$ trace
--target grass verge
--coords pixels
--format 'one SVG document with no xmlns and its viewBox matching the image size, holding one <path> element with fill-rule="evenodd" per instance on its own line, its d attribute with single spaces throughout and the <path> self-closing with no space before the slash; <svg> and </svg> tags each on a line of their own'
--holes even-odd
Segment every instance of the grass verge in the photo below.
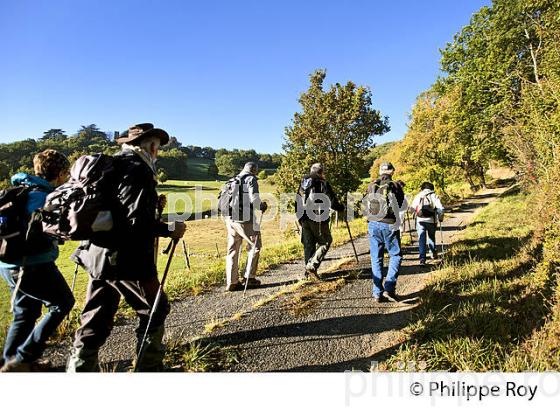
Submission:
<svg viewBox="0 0 560 410">
<path fill-rule="evenodd" d="M 518 371 L 558 369 L 560 361 L 558 336 L 559 332 L 558 295 L 556 273 L 548 269 L 539 269 L 542 249 L 529 226 L 527 197 L 521 194 L 507 196 L 485 208 L 466 230 L 461 240 L 452 246 L 442 269 L 433 273 L 422 295 L 423 302 L 416 311 L 413 322 L 404 330 L 406 340 L 385 363 L 386 370 L 402 370 L 402 363 L 422 363 L 422 370 L 435 371 Z M 542 346 L 543 341 L 556 346 L 556 350 L 547 348 L 547 356 L 536 357 L 530 353 L 538 353 L 538 345 Z"/>
</svg>

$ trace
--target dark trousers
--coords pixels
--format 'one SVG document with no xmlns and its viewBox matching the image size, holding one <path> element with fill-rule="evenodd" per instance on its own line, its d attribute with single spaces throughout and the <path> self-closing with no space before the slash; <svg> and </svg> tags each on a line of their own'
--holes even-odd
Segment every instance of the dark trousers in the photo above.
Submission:
<svg viewBox="0 0 560 410">
<path fill-rule="evenodd" d="M 98 350 L 105 342 L 111 333 L 114 323 L 114 317 L 117 311 L 121 295 L 136 312 L 139 318 L 139 324 L 136 330 L 138 341 L 142 338 L 147 326 L 151 309 L 153 305 L 159 286 L 159 279 L 155 277 L 136 281 L 130 280 L 103 280 L 90 278 L 87 291 L 85 303 L 81 317 L 81 327 L 77 330 L 74 345 L 76 349 Z M 166 295 L 162 294 L 148 333 L 154 332 L 163 326 L 170 309 Z"/>
<path fill-rule="evenodd" d="M 319 222 L 308 220 L 304 220 L 301 222 L 302 232 L 301 241 L 304 247 L 304 258 L 307 268 L 317 270 L 325 257 L 332 242 L 332 237 L 329 226 L 329 221 Z"/>
<path fill-rule="evenodd" d="M 19 268 L 13 269 L 0 268 L 0 274 L 7 283 L 14 298 L 13 319 L 6 336 L 3 354 L 5 362 L 14 357 L 21 362 L 31 362 L 38 359 L 44 351 L 46 342 L 74 306 L 74 298 L 68 285 L 54 262 L 34 265 L 25 267 L 19 288 L 14 296 L 15 289 L 19 273 Z M 40 321 L 36 323 L 41 316 L 43 306 L 48 310 Z"/>
</svg>

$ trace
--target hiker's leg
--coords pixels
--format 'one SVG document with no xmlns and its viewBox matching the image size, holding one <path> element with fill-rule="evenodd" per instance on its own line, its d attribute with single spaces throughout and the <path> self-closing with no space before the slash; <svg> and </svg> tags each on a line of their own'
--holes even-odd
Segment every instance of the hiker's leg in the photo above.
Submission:
<svg viewBox="0 0 560 410">
<path fill-rule="evenodd" d="M 316 249 L 316 241 L 315 236 L 313 232 L 313 226 L 314 222 L 308 220 L 304 220 L 301 227 L 302 231 L 301 241 L 304 247 L 304 261 L 306 266 L 315 253 Z"/>
<path fill-rule="evenodd" d="M 226 264 L 226 285 L 238 283 L 239 255 L 239 251 L 242 244 L 243 239 L 237 232 L 234 225 L 236 223 L 227 218 L 226 219 L 226 223 L 228 239 L 227 247 Z"/>
<path fill-rule="evenodd" d="M 402 254 L 400 244 L 400 230 L 393 231 L 388 223 L 384 231 L 385 244 L 390 257 L 388 271 L 384 284 L 384 287 L 387 292 L 394 292 L 396 288 L 396 285 L 402 260 Z"/>
<path fill-rule="evenodd" d="M 29 296 L 37 300 L 39 304 L 45 305 L 47 309 L 46 313 L 30 334 L 23 344 L 18 347 L 16 357 L 19 362 L 31 362 L 38 359 L 44 351 L 48 338 L 54 333 L 56 329 L 68 314 L 74 305 L 75 300 L 70 289 L 62 275 L 54 263 L 49 263 L 32 266 L 28 273 L 27 270 L 21 283 L 23 291 L 28 293 Z"/>
<path fill-rule="evenodd" d="M 14 298 L 13 320 L 8 329 L 4 343 L 3 357 L 6 362 L 17 354 L 17 349 L 29 336 L 33 330 L 36 321 L 41 315 L 42 303 L 28 296 L 19 288 Z M 0 268 L 0 274 L 8 285 L 12 297 L 16 286 L 19 269 L 6 269 Z"/>
<path fill-rule="evenodd" d="M 425 260 L 426 258 L 426 245 L 427 235 L 426 226 L 424 222 L 418 222 L 417 225 L 418 238 L 419 252 L 419 259 L 421 260 Z"/>
<path fill-rule="evenodd" d="M 248 255 L 247 266 L 250 266 L 249 277 L 251 278 L 256 276 L 256 271 L 257 271 L 260 252 L 262 245 L 261 235 L 256 231 L 254 230 L 252 222 L 244 224 L 245 232 L 249 238 L 255 245 L 254 249 L 252 248 L 249 250 Z M 246 271 L 245 273 L 244 277 L 247 277 Z"/>
<path fill-rule="evenodd" d="M 73 347 L 73 351 L 69 359 L 67 367 L 67 371 L 72 372 L 85 372 L 98 371 L 98 350 L 105 342 L 113 328 L 114 316 L 117 310 L 120 298 L 120 294 L 108 281 L 90 278 L 87 290 L 85 304 L 81 316 L 81 325 L 76 334 Z"/>
<path fill-rule="evenodd" d="M 307 265 L 312 267 L 316 272 L 324 259 L 332 243 L 332 237 L 329 226 L 327 221 L 318 224 L 317 229 L 320 230 L 316 238 L 318 247 L 311 259 Z"/>
<path fill-rule="evenodd" d="M 437 225 L 433 223 L 426 223 L 427 239 L 427 244 L 430 251 L 434 257 L 437 253 L 436 244 L 436 231 Z"/>
<path fill-rule="evenodd" d="M 151 312 L 160 286 L 160 282 L 156 276 L 138 281 L 115 281 L 114 284 L 119 290 L 127 302 L 136 312 L 139 318 L 139 324 L 136 330 L 137 340 L 136 351 L 138 355 L 140 349 L 142 340 L 146 331 L 150 317 Z M 163 360 L 165 352 L 165 348 L 162 342 L 164 334 L 164 326 L 165 320 L 170 310 L 169 302 L 164 292 L 162 291 L 158 304 L 152 318 L 147 334 L 142 363 L 138 363 L 137 369 L 141 371 L 160 371 L 163 367 Z"/>
<path fill-rule="evenodd" d="M 383 291 L 383 267 L 384 239 L 380 227 L 381 222 L 372 221 L 368 223 L 368 234 L 370 242 L 370 253 L 372 269 L 372 276 L 373 280 L 372 293 L 373 297 L 380 297 Z"/>
</svg>

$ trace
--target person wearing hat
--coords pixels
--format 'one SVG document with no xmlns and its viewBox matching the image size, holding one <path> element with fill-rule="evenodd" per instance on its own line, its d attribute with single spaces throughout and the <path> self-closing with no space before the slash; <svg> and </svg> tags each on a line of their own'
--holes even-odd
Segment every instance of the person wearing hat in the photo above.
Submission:
<svg viewBox="0 0 560 410">
<path fill-rule="evenodd" d="M 344 205 L 339 202 L 334 193 L 331 186 L 325 178 L 324 168 L 321 163 L 314 163 L 310 169 L 310 173 L 303 178 L 299 188 L 296 203 L 296 212 L 301 229 L 301 241 L 304 247 L 304 254 L 305 270 L 304 279 L 314 278 L 319 279 L 317 272 L 329 249 L 332 242 L 332 236 L 330 230 L 330 209 L 340 212 L 344 211 Z"/>
<path fill-rule="evenodd" d="M 262 244 L 259 225 L 255 219 L 254 210 L 258 209 L 264 213 L 267 208 L 267 203 L 260 200 L 257 174 L 258 170 L 257 164 L 253 162 L 247 162 L 242 170 L 235 178 L 239 183 L 239 197 L 232 200 L 238 205 L 232 207 L 232 213 L 225 218 L 227 232 L 226 277 L 226 291 L 238 291 L 244 289 L 246 280 L 247 287 L 253 288 L 260 286 L 261 282 L 255 278 Z M 251 244 L 247 262 L 248 269 L 243 282 L 239 282 L 239 252 L 244 239 Z"/>
<path fill-rule="evenodd" d="M 156 215 L 158 202 L 156 172 L 155 164 L 160 146 L 165 145 L 169 140 L 168 133 L 148 123 L 133 125 L 115 141 L 121 145 L 121 151 L 113 157 L 115 172 L 115 199 L 112 210 L 114 227 L 111 232 L 82 243 L 73 255 L 89 273 L 89 280 L 85 302 L 80 321 L 81 325 L 76 333 L 71 355 L 67 364 L 67 371 L 72 372 L 98 371 L 98 351 L 110 335 L 121 296 L 135 310 L 139 318 L 139 324 L 136 330 L 138 351 L 159 286 L 154 254 L 154 243 L 157 237 L 181 238 L 185 230 L 185 224 L 177 221 L 172 225 L 161 222 Z M 169 312 L 169 303 L 163 293 L 148 330 L 148 335 L 143 362 L 136 367 L 141 371 L 156 371 L 161 369 L 164 352 L 162 343 L 165 319 Z"/>
<path fill-rule="evenodd" d="M 368 233 L 370 241 L 370 252 L 372 267 L 373 284 L 372 289 L 372 295 L 375 302 L 383 302 L 388 299 L 394 302 L 400 301 L 395 291 L 402 259 L 402 253 L 400 243 L 400 211 L 407 206 L 402 186 L 391 179 L 396 168 L 389 162 L 382 162 L 379 171 L 380 177 L 368 185 L 367 196 L 375 206 L 375 211 L 371 211 L 367 216 L 368 220 Z M 386 278 L 383 282 L 383 259 L 385 250 L 387 250 L 390 258 Z"/>
</svg>

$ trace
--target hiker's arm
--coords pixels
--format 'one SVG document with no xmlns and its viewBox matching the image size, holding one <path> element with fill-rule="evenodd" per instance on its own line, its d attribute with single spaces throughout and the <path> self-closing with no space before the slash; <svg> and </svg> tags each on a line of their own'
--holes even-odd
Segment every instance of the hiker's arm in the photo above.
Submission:
<svg viewBox="0 0 560 410">
<path fill-rule="evenodd" d="M 155 204 L 152 204 L 153 196 L 149 187 L 146 187 L 143 181 L 143 175 L 134 175 L 137 173 L 132 172 L 123 176 L 118 187 L 118 194 L 119 200 L 124 210 L 125 225 L 127 229 L 127 234 L 131 235 L 131 239 L 139 239 L 148 236 L 162 236 L 166 237 L 170 236 L 167 224 L 156 220 L 155 213 Z"/>
<path fill-rule="evenodd" d="M 443 206 L 439 197 L 435 194 L 434 195 L 434 206 L 436 210 L 439 220 L 442 221 L 445 210 Z"/>
<path fill-rule="evenodd" d="M 259 193 L 259 189 L 257 179 L 254 177 L 250 177 L 247 182 L 247 186 L 250 203 L 252 204 L 254 209 L 258 209 L 264 212 L 267 208 L 267 205 L 261 201 Z"/>
<path fill-rule="evenodd" d="M 330 207 L 334 210 L 340 212 L 344 211 L 345 208 L 344 205 L 339 202 L 337 198 L 332 189 L 331 185 L 327 182 L 326 185 L 326 193 L 329 198 L 331 202 L 331 206 Z"/>
</svg>

